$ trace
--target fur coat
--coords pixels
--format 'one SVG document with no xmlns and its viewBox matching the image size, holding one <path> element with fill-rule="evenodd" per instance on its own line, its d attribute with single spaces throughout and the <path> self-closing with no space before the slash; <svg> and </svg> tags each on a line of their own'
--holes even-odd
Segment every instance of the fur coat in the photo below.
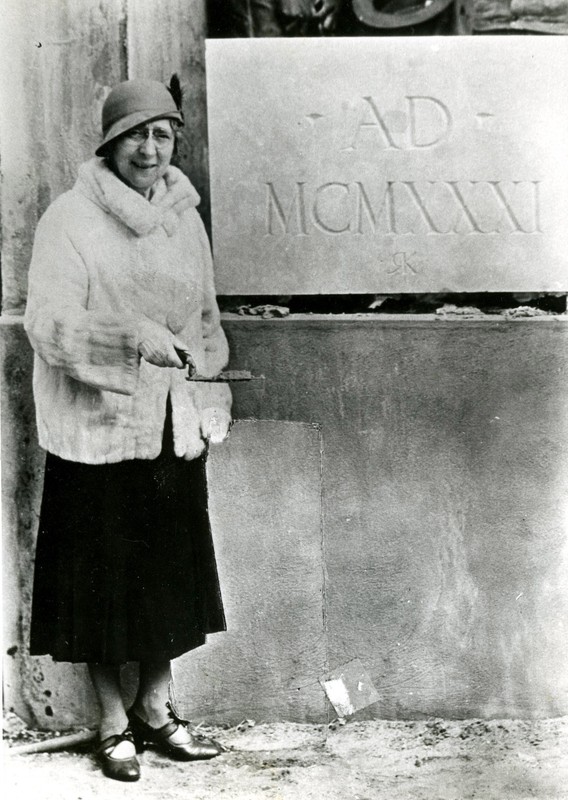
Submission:
<svg viewBox="0 0 568 800">
<path fill-rule="evenodd" d="M 42 217 L 37 228 L 29 277 L 29 295 L 24 324 L 35 353 L 33 384 L 40 446 L 63 459 L 93 464 L 155 458 L 160 454 L 168 393 L 171 397 L 175 455 L 192 460 L 204 450 L 203 427 L 212 416 L 229 424 L 231 396 L 227 385 L 186 382 L 184 370 L 156 367 L 139 358 L 140 328 L 147 318 L 166 327 L 187 345 L 200 373 L 211 377 L 227 364 L 228 348 L 216 303 L 209 241 L 196 208 L 200 197 L 181 171 L 171 166 L 156 186 L 150 201 L 127 186 L 113 174 L 102 159 L 94 158 L 81 166 L 75 186 L 55 200 Z"/>
</svg>

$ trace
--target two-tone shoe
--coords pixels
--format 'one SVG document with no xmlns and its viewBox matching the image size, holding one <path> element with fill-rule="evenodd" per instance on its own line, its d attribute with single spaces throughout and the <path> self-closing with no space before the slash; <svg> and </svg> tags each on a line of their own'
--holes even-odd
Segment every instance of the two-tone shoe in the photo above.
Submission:
<svg viewBox="0 0 568 800">
<path fill-rule="evenodd" d="M 156 745 L 159 751 L 175 760 L 183 761 L 204 760 L 213 758 L 219 755 L 223 750 L 222 746 L 214 740 L 202 736 L 190 730 L 190 723 L 186 720 L 181 719 L 173 710 L 170 704 L 168 705 L 170 721 L 158 728 L 153 728 L 141 719 L 132 709 L 128 712 L 128 716 L 138 754 L 143 751 L 147 742 Z M 180 743 L 171 738 L 179 731 L 180 726 L 186 729 L 188 741 Z"/>
<path fill-rule="evenodd" d="M 137 781 L 140 777 L 140 766 L 136 755 L 128 757 L 119 758 L 113 755 L 118 745 L 125 741 L 135 744 L 133 732 L 129 726 L 120 734 L 110 736 L 101 741 L 96 748 L 96 755 L 105 776 L 114 780 L 130 782 Z"/>
</svg>

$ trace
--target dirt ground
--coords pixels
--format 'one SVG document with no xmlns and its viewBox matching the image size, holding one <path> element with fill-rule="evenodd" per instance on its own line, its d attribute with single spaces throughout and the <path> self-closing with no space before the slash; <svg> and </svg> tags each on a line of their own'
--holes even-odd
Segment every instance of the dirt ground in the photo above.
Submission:
<svg viewBox="0 0 568 800">
<path fill-rule="evenodd" d="M 476 720 L 458 721 L 433 720 L 414 722 L 356 721 L 330 725 L 270 724 L 245 724 L 229 730 L 214 730 L 217 737 L 228 750 L 213 761 L 187 764 L 172 762 L 150 749 L 141 756 L 142 778 L 138 783 L 122 784 L 104 778 L 88 749 L 48 754 L 19 755 L 4 750 L 3 796 L 11 800 L 33 798 L 37 800 L 120 800 L 127 798 L 182 800 L 381 800 L 529 800 L 560 800 L 568 797 L 568 718 L 536 721 L 503 720 L 491 721 Z"/>
</svg>

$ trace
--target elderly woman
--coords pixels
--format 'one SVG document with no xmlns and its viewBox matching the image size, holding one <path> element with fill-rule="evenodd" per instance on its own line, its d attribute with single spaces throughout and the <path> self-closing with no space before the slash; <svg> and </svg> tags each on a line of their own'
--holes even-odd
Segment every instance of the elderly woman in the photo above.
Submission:
<svg viewBox="0 0 568 800">
<path fill-rule="evenodd" d="M 103 106 L 103 141 L 93 159 L 81 165 L 75 186 L 51 205 L 36 228 L 25 327 L 35 352 L 34 391 L 40 445 L 47 451 L 44 487 L 36 556 L 30 647 L 32 655 L 49 654 L 57 661 L 87 662 L 101 710 L 98 753 L 104 774 L 118 780 L 138 780 L 141 771 L 135 754 L 149 741 L 170 757 L 182 760 L 211 758 L 221 751 L 215 742 L 197 737 L 169 706 L 170 660 L 203 644 L 207 634 L 226 629 L 208 517 L 205 460 L 208 442 L 221 442 L 230 428 L 230 391 L 223 384 L 186 381 L 184 365 L 204 376 L 215 376 L 227 363 L 228 351 L 215 298 L 209 242 L 196 208 L 200 198 L 183 173 L 170 164 L 183 118 L 178 95 L 156 81 L 134 80 L 119 84 L 110 93 Z M 139 689 L 131 709 L 125 710 L 120 688 L 119 667 L 129 661 L 139 662 Z"/>
</svg>

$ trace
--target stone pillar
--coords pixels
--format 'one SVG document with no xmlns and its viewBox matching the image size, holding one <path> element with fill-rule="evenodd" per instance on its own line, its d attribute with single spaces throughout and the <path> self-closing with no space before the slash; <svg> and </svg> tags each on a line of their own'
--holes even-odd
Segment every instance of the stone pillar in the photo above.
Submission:
<svg viewBox="0 0 568 800">
<path fill-rule="evenodd" d="M 3 314 L 18 314 L 23 312 L 27 290 L 27 273 L 35 229 L 38 219 L 53 199 L 73 184 L 79 164 L 91 155 L 100 137 L 100 108 L 108 87 L 125 77 L 121 40 L 124 24 L 122 4 L 116 0 L 101 3 L 97 0 L 10 0 L 4 6 L 0 45 L 3 62 L 1 76 L 0 133 L 3 183 L 2 202 Z"/>
</svg>

